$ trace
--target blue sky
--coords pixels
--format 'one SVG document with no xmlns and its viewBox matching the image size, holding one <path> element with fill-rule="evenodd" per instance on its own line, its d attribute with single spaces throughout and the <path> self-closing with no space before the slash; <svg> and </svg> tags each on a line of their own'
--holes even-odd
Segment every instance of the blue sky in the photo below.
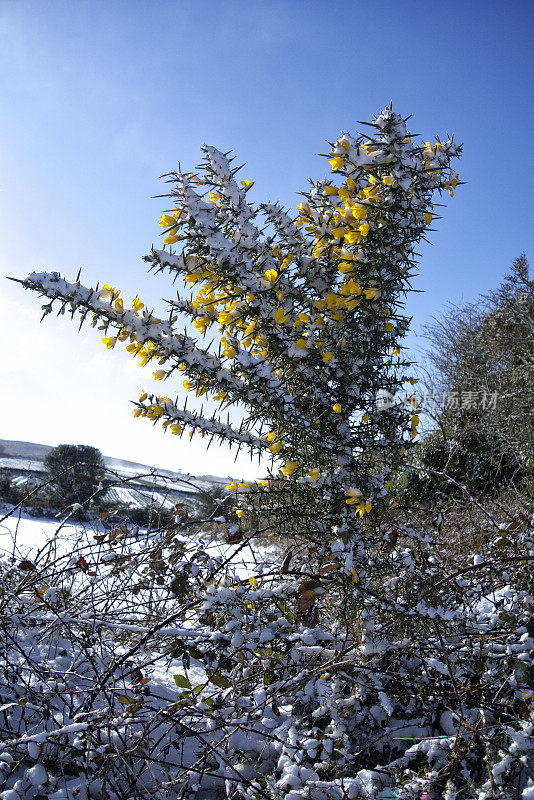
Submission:
<svg viewBox="0 0 534 800">
<path fill-rule="evenodd" d="M 86 283 L 109 281 L 130 298 L 138 292 L 154 306 L 174 291 L 164 276 L 147 279 L 142 256 L 160 236 L 156 223 L 163 202 L 151 198 L 165 189 L 157 176 L 177 166 L 195 167 L 203 141 L 235 152 L 247 165 L 242 176 L 255 180 L 252 200 L 278 199 L 293 209 L 308 177 L 324 175 L 327 163 L 316 155 L 343 130 L 358 131 L 357 119 L 368 119 L 392 99 L 396 110 L 413 116 L 412 129 L 426 138 L 449 131 L 465 144 L 459 174 L 467 182 L 447 204 L 432 241 L 421 247 L 421 273 L 408 306 L 416 331 L 451 300 L 470 299 L 498 285 L 515 256 L 524 251 L 532 258 L 533 105 L 532 101 L 534 4 L 529 0 L 450 2 L 286 0 L 178 0 L 157 2 L 0 0 L 0 89 L 3 109 L 0 124 L 0 327 L 4 349 L 0 365 L 0 438 L 19 438 L 48 443 L 75 441 L 97 445 L 107 454 L 198 472 L 251 473 L 244 457 L 234 467 L 227 453 L 168 437 L 131 417 L 128 402 L 152 381 L 119 353 L 107 354 L 96 333 L 50 318 L 40 328 L 38 299 L 3 279 L 5 275 L 22 276 L 35 269 L 50 268 L 74 277 L 80 266 Z"/>
</svg>

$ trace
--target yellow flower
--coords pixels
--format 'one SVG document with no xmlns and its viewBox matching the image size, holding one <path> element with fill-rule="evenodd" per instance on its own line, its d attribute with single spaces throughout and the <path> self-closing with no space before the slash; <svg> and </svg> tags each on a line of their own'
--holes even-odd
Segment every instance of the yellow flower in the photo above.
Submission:
<svg viewBox="0 0 534 800">
<path fill-rule="evenodd" d="M 190 390 L 192 387 L 192 383 L 188 380 L 184 380 L 183 383 L 183 385 L 186 390 Z"/>
<path fill-rule="evenodd" d="M 278 275 L 277 271 L 273 269 L 270 269 L 265 272 L 265 278 L 272 284 L 274 283 Z"/>
<path fill-rule="evenodd" d="M 346 504 L 353 505 L 357 503 L 362 496 L 362 492 L 357 488 L 349 487 L 349 495 L 346 499 Z"/>
<path fill-rule="evenodd" d="M 138 297 L 134 298 L 134 299 L 132 304 L 135 312 L 136 312 L 140 311 L 144 306 L 144 302 L 143 304 Z"/>
<path fill-rule="evenodd" d="M 379 293 L 378 289 L 374 288 L 375 287 L 371 287 L 366 289 L 365 288 L 364 292 L 366 299 L 371 300 L 376 300 L 378 297 Z"/>
<path fill-rule="evenodd" d="M 269 448 L 273 454 L 276 454 L 281 450 L 282 446 L 280 442 L 274 442 Z"/>
<path fill-rule="evenodd" d="M 326 184 L 324 188 L 324 193 L 328 196 L 338 195 L 337 194 L 338 192 L 336 188 L 330 184 Z"/>
<path fill-rule="evenodd" d="M 362 205 L 357 205 L 352 208 L 352 214 L 355 219 L 360 220 L 365 220 L 367 217 L 367 208 Z"/>
<path fill-rule="evenodd" d="M 139 398 L 139 402 L 144 402 L 147 398 L 147 394 L 145 391 Z"/>
<path fill-rule="evenodd" d="M 326 297 L 327 306 L 328 310 L 336 310 L 341 304 L 340 299 L 336 293 L 328 293 Z"/>
<path fill-rule="evenodd" d="M 342 409 L 340 404 L 338 403 L 337 403 L 332 406 L 334 412 L 338 414 L 341 413 Z"/>
<path fill-rule="evenodd" d="M 356 189 L 356 184 L 352 177 L 348 177 L 347 180 L 347 185 L 350 190 L 353 191 Z"/>
<path fill-rule="evenodd" d="M 336 171 L 338 170 L 343 166 L 344 162 L 344 158 L 342 157 L 335 157 L 329 160 L 330 165 L 331 163 L 332 171 Z"/>
<path fill-rule="evenodd" d="M 289 317 L 284 312 L 283 308 L 279 308 L 275 310 L 274 315 L 275 321 L 277 324 L 281 324 L 288 321 Z"/>
<path fill-rule="evenodd" d="M 372 506 L 370 501 L 362 501 L 356 508 L 355 515 L 359 515 L 361 517 L 366 513 L 370 513 Z"/>
<path fill-rule="evenodd" d="M 172 434 L 177 435 L 182 433 L 182 426 L 178 424 L 173 424 L 170 429 Z"/>
<path fill-rule="evenodd" d="M 306 349 L 307 347 L 307 340 L 302 338 L 301 338 L 296 341 L 296 346 L 301 349 Z"/>
<path fill-rule="evenodd" d="M 102 339 L 103 343 L 105 344 L 108 349 L 112 349 L 115 345 L 117 340 L 117 337 L 108 337 Z"/>
<path fill-rule="evenodd" d="M 174 244 L 178 239 L 179 238 L 177 234 L 171 234 L 164 239 L 163 242 L 165 245 L 170 244 Z"/>
<path fill-rule="evenodd" d="M 254 184 L 253 180 L 252 182 L 245 179 L 241 181 L 241 184 L 246 187 L 252 186 Z"/>
<path fill-rule="evenodd" d="M 342 238 L 344 237 L 346 230 L 346 229 L 342 227 L 337 227 L 339 228 L 335 228 L 331 229 L 331 233 L 333 237 L 337 239 Z"/>
<path fill-rule="evenodd" d="M 362 419 L 364 423 L 368 423 L 369 421 L 369 414 L 367 413 L 365 413 Z"/>
<path fill-rule="evenodd" d="M 160 218 L 160 220 L 158 224 L 162 227 L 167 228 L 175 224 L 175 220 L 173 217 L 166 215 L 168 214 L 163 214 Z"/>
<path fill-rule="evenodd" d="M 330 351 L 325 351 L 322 355 L 322 360 L 324 363 L 328 363 L 332 361 L 334 353 Z M 336 406 L 333 406 L 334 410 L 336 410 Z M 339 406 L 340 410 L 342 409 Z"/>
<path fill-rule="evenodd" d="M 133 410 L 132 413 L 136 418 L 140 416 L 142 414 L 142 410 L 138 408 L 137 408 Z"/>
<path fill-rule="evenodd" d="M 236 482 L 232 481 L 231 483 L 226 486 L 226 489 L 231 492 L 237 492 L 238 490 L 238 485 Z"/>
<path fill-rule="evenodd" d="M 162 380 L 165 376 L 167 371 L 163 370 L 157 370 L 152 373 L 156 381 L 157 380 Z"/>
<path fill-rule="evenodd" d="M 362 236 L 365 237 L 368 235 L 369 229 L 369 224 L 366 220 L 363 224 L 359 226 L 359 230 Z"/>
<path fill-rule="evenodd" d="M 396 356 L 400 355 L 400 348 L 398 347 L 394 347 L 392 351 L 392 354 Z"/>
<path fill-rule="evenodd" d="M 110 284 L 105 284 L 102 288 L 99 293 L 99 297 L 103 299 L 104 299 L 110 295 L 112 295 L 114 291 L 109 285 Z"/>
<path fill-rule="evenodd" d="M 285 475 L 290 476 L 298 467 L 298 462 L 294 461 L 289 461 L 285 463 L 284 467 L 282 467 L 282 471 Z"/>
<path fill-rule="evenodd" d="M 362 237 L 360 231 L 352 231 L 345 234 L 345 241 L 349 244 L 356 244 L 360 242 Z"/>
<path fill-rule="evenodd" d="M 394 329 L 394 325 L 391 323 L 386 323 L 385 327 L 385 331 L 389 332 L 393 330 Z"/>
<path fill-rule="evenodd" d="M 340 288 L 340 294 L 345 297 L 347 297 L 356 294 L 361 294 L 361 289 L 359 285 L 355 280 L 351 278 L 347 283 L 343 284 Z"/>
<path fill-rule="evenodd" d="M 318 467 L 314 467 L 309 473 L 311 477 L 313 482 L 316 482 L 320 474 L 320 470 Z"/>
<path fill-rule="evenodd" d="M 427 212 L 425 214 L 425 222 L 426 224 L 430 224 L 432 221 L 433 217 L 431 213 Z"/>
<path fill-rule="evenodd" d="M 194 320 L 193 325 L 197 329 L 202 333 L 205 333 L 206 328 L 210 322 L 210 318 L 205 316 L 199 316 Z"/>
</svg>

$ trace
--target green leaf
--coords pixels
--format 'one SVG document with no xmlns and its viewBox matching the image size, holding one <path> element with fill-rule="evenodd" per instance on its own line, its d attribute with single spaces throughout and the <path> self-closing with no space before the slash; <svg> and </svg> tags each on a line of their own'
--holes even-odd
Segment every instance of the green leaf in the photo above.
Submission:
<svg viewBox="0 0 534 800">
<path fill-rule="evenodd" d="M 220 673 L 215 673 L 209 677 L 209 681 L 215 685 L 221 688 L 228 688 L 233 684 L 227 678 Z"/>
<path fill-rule="evenodd" d="M 117 699 L 119 700 L 117 701 L 123 705 L 130 705 L 136 702 L 133 698 L 128 697 L 124 695 L 120 695 Z"/>
<path fill-rule="evenodd" d="M 185 688 L 191 688 L 191 686 L 190 682 L 186 676 L 177 674 L 173 676 L 175 682 L 177 686 Z"/>
</svg>

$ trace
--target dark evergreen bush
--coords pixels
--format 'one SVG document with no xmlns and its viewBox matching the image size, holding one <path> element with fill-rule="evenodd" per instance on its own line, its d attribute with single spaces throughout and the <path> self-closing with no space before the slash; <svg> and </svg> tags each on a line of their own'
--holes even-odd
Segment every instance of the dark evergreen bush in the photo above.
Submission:
<svg viewBox="0 0 534 800">
<path fill-rule="evenodd" d="M 62 444 L 52 449 L 45 457 L 44 464 L 50 476 L 54 480 L 51 486 L 50 491 L 53 500 L 63 505 L 85 502 L 95 494 L 104 472 L 104 465 L 101 452 L 96 448 L 85 445 L 78 445 Z"/>
</svg>

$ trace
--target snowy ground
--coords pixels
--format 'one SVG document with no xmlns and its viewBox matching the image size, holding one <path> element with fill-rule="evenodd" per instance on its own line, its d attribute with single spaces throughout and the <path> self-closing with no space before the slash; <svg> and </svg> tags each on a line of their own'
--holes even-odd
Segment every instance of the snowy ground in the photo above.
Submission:
<svg viewBox="0 0 534 800">
<path fill-rule="evenodd" d="M 58 554 L 67 552 L 72 546 L 73 541 L 86 541 L 105 530 L 97 520 L 86 522 L 64 522 L 60 519 L 36 518 L 18 510 L 0 522 L 0 559 L 5 555 L 17 558 L 27 558 L 36 553 L 51 541 L 55 541 Z M 238 545 L 230 545 L 213 538 L 212 534 L 204 532 L 199 526 L 199 531 L 188 539 L 192 549 L 201 547 L 209 551 L 209 555 L 232 559 L 232 564 L 240 577 L 256 574 L 260 563 L 269 565 L 276 557 L 275 551 L 267 547 L 243 548 Z M 11 507 L 5 504 L 0 504 L 0 519 L 7 514 Z"/>
<path fill-rule="evenodd" d="M 74 537 L 78 536 L 84 529 L 84 525 L 80 523 L 73 524 L 69 523 L 62 525 L 60 520 L 32 517 L 18 511 L 0 522 L 0 557 L 5 554 L 18 558 L 26 558 L 32 553 L 37 552 L 52 539 L 56 539 L 58 547 L 62 549 L 67 548 Z M 0 508 L 0 518 L 8 513 L 9 507 L 5 505 Z M 95 525 L 85 527 L 95 530 Z"/>
</svg>

